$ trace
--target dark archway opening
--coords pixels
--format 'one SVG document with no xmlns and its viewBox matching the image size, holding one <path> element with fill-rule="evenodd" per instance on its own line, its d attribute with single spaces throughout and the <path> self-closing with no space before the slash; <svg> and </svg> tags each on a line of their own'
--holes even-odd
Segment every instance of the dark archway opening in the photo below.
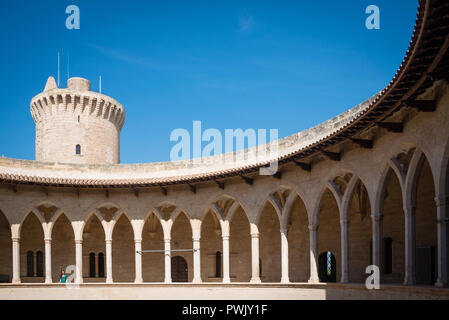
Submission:
<svg viewBox="0 0 449 320">
<path fill-rule="evenodd" d="M 171 273 L 172 281 L 175 282 L 188 282 L 188 266 L 186 261 L 183 257 L 179 256 L 175 256 L 171 258 Z"/>
<path fill-rule="evenodd" d="M 319 278 L 320 282 L 336 282 L 336 260 L 334 255 L 329 251 L 320 254 L 319 259 Z"/>
</svg>

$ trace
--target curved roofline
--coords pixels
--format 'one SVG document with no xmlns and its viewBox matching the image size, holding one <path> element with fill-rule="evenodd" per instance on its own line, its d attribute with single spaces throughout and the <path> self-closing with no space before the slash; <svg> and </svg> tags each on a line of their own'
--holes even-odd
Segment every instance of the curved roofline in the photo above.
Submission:
<svg viewBox="0 0 449 320">
<path fill-rule="evenodd" d="M 436 0 L 420 0 L 413 35 L 406 54 L 399 68 L 390 83 L 380 92 L 364 102 L 339 115 L 316 126 L 276 141 L 279 145 L 278 152 L 274 157 L 266 152 L 273 147 L 273 143 L 239 151 L 205 158 L 172 162 L 161 162 L 138 164 L 96 165 L 88 164 L 84 165 L 40 162 L 29 160 L 21 160 L 0 158 L 0 182 L 86 187 L 127 186 L 149 186 L 183 184 L 219 179 L 252 173 L 276 160 L 281 164 L 297 161 L 323 151 L 357 136 L 380 123 L 412 100 L 414 100 L 444 74 L 441 70 L 440 61 L 449 58 L 445 56 L 449 43 L 449 26 L 447 22 L 448 2 Z M 228 161 L 236 157 L 237 161 Z"/>
</svg>

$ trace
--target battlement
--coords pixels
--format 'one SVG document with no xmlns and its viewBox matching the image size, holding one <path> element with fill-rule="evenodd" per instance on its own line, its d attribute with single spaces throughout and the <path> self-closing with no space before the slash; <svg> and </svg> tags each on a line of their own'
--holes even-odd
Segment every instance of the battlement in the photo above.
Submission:
<svg viewBox="0 0 449 320">
<path fill-rule="evenodd" d="M 90 81 L 82 78 L 70 78 L 68 81 L 68 88 L 61 88 L 53 87 L 49 82 L 54 82 L 54 78 L 50 77 L 43 92 L 32 98 L 30 106 L 30 112 L 36 124 L 44 118 L 45 116 L 63 112 L 70 112 L 73 114 L 81 114 L 106 119 L 116 125 L 119 132 L 122 128 L 125 120 L 125 111 L 122 105 L 114 99 L 101 93 L 90 91 Z"/>
</svg>

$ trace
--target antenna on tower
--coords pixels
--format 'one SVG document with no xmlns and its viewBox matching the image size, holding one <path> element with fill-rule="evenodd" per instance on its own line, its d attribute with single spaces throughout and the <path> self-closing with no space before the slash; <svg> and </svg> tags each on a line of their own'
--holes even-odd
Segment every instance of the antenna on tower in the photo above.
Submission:
<svg viewBox="0 0 449 320">
<path fill-rule="evenodd" d="M 69 59 L 70 57 L 68 53 L 67 67 L 67 82 L 69 78 L 69 66 L 70 60 Z"/>
<path fill-rule="evenodd" d="M 99 92 L 100 94 L 102 89 L 101 84 L 101 74 L 99 77 Z"/>
<path fill-rule="evenodd" d="M 58 50 L 58 81 L 57 83 L 59 89 L 60 81 L 60 54 Z"/>
</svg>

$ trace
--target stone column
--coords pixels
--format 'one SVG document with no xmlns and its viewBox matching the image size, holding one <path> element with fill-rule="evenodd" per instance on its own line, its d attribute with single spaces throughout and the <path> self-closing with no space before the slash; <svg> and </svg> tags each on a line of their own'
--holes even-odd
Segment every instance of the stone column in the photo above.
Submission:
<svg viewBox="0 0 449 320">
<path fill-rule="evenodd" d="M 318 243 L 317 234 L 318 226 L 316 225 L 309 225 L 309 232 L 310 260 L 310 277 L 308 282 L 311 283 L 319 283 L 318 270 Z"/>
<path fill-rule="evenodd" d="M 260 275 L 259 262 L 259 237 L 260 235 L 257 226 L 253 224 L 251 224 L 251 246 L 252 268 L 252 276 L 250 282 L 253 283 L 261 283 Z"/>
<path fill-rule="evenodd" d="M 437 264 L 437 268 L 438 272 L 437 279 L 435 285 L 438 287 L 446 287 L 449 285 L 448 276 L 449 272 L 448 257 L 448 224 L 449 220 L 447 214 L 448 213 L 447 209 L 449 205 L 449 195 L 443 194 L 436 197 L 435 198 L 437 209 L 437 257 L 438 259 Z"/>
<path fill-rule="evenodd" d="M 45 283 L 52 283 L 52 269 L 51 250 L 51 239 L 45 239 Z"/>
<path fill-rule="evenodd" d="M 416 208 L 412 205 L 404 207 L 405 219 L 405 270 L 404 285 L 413 285 L 416 283 L 415 270 L 415 219 Z"/>
<path fill-rule="evenodd" d="M 106 241 L 105 239 L 106 247 L 106 283 L 113 283 L 112 272 L 112 239 L 107 239 Z"/>
<path fill-rule="evenodd" d="M 225 234 L 222 235 L 223 247 L 223 283 L 230 283 L 230 257 L 229 244 L 230 238 L 229 234 L 225 235 Z"/>
<path fill-rule="evenodd" d="M 142 252 L 141 254 L 142 246 L 142 239 L 135 239 L 135 283 L 143 283 L 142 270 Z"/>
<path fill-rule="evenodd" d="M 197 283 L 201 283 L 201 272 L 200 265 L 201 267 L 200 252 L 200 238 L 198 237 L 194 237 L 193 240 L 193 258 L 194 266 L 193 273 L 194 273 L 192 282 Z"/>
<path fill-rule="evenodd" d="M 166 283 L 170 283 L 172 282 L 171 275 L 171 240 L 170 238 L 166 239 L 168 238 L 164 239 L 164 247 L 165 253 L 164 251 L 165 259 L 165 278 L 164 282 Z"/>
<path fill-rule="evenodd" d="M 78 285 L 79 284 L 83 283 L 83 277 L 82 268 L 83 264 L 82 253 L 83 252 L 82 245 L 82 240 L 78 240 L 75 240 L 76 258 L 76 266 L 75 281 Z"/>
<path fill-rule="evenodd" d="M 378 267 L 380 271 L 381 265 L 382 240 L 382 225 L 383 217 L 382 213 L 374 213 L 371 215 L 372 223 L 372 264 Z"/>
<path fill-rule="evenodd" d="M 13 270 L 13 274 L 12 283 L 21 283 L 20 274 L 20 238 L 16 237 L 12 237 L 12 256 Z"/>
<path fill-rule="evenodd" d="M 282 229 L 280 230 L 281 240 L 281 283 L 289 283 L 289 264 L 288 237 L 288 233 L 287 229 Z"/>
<path fill-rule="evenodd" d="M 341 274 L 341 278 L 340 282 L 343 283 L 347 283 L 349 280 L 348 259 L 348 220 L 346 219 L 342 219 L 341 221 L 340 219 L 341 241 L 341 266 L 342 270 Z"/>
</svg>

